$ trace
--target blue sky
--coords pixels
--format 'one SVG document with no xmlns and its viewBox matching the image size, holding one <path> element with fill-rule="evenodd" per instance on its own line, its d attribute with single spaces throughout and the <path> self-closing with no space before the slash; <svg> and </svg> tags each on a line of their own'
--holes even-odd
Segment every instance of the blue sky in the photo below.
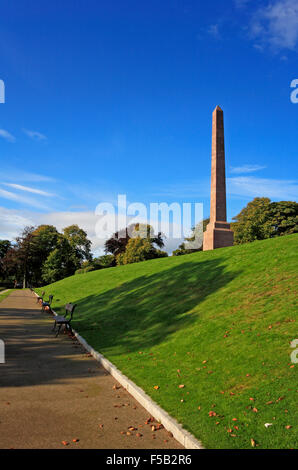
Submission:
<svg viewBox="0 0 298 470">
<path fill-rule="evenodd" d="M 1 2 L 0 78 L 5 82 L 5 103 L 0 105 L 0 144 L 1 166 L 0 193 L 0 238 L 13 238 L 24 225 L 50 222 L 60 228 L 75 222 L 85 228 L 97 248 L 94 232 L 94 209 L 102 201 L 115 202 L 118 194 L 125 194 L 130 202 L 204 202 L 204 216 L 209 215 L 209 194 L 211 155 L 211 114 L 217 104 L 224 110 L 229 221 L 255 196 L 267 196 L 274 200 L 297 200 L 297 139 L 298 105 L 291 102 L 291 81 L 298 78 L 297 60 L 298 32 L 298 0 L 215 0 L 211 3 L 195 0 L 151 0 L 147 2 L 114 0 L 103 2 L 90 0 L 38 2 L 30 1 Z"/>
</svg>

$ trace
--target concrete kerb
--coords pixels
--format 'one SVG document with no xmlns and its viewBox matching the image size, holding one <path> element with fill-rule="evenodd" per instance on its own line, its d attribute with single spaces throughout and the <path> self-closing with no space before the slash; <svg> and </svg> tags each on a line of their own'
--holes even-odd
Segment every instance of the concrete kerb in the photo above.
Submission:
<svg viewBox="0 0 298 470">
<path fill-rule="evenodd" d="M 72 330 L 74 335 L 82 346 L 129 392 L 153 417 L 163 425 L 165 429 L 173 434 L 173 437 L 187 449 L 204 449 L 203 445 L 189 432 L 184 429 L 180 424 L 158 405 L 139 387 L 127 377 L 114 365 L 101 354 L 88 344 L 85 339 L 78 334 L 73 328 Z M 51 310 L 54 316 L 58 314 L 53 310 Z M 33 291 L 37 297 L 39 296 Z"/>
</svg>

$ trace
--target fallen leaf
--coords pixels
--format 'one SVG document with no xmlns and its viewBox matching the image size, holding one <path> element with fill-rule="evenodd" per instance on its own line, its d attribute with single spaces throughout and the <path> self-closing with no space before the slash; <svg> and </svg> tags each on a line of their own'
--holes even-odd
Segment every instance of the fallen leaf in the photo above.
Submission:
<svg viewBox="0 0 298 470">
<path fill-rule="evenodd" d="M 258 409 L 254 407 L 252 410 L 253 412 L 257 413 L 258 411 Z"/>
<path fill-rule="evenodd" d="M 76 438 L 72 440 L 74 443 L 77 442 L 79 442 L 79 439 Z"/>
<path fill-rule="evenodd" d="M 254 401 L 254 398 L 250 397 L 249 399 L 250 401 Z"/>
<path fill-rule="evenodd" d="M 66 446 L 70 444 L 66 441 L 61 441 L 64 446 Z"/>
<path fill-rule="evenodd" d="M 159 388 L 158 384 L 157 386 L 156 384 L 153 388 L 156 390 L 160 389 Z"/>
<path fill-rule="evenodd" d="M 251 439 L 251 446 L 254 447 L 256 446 L 256 443 L 254 439 Z"/>
<path fill-rule="evenodd" d="M 185 385 L 184 384 L 180 384 L 179 387 L 181 389 L 185 387 Z"/>
<path fill-rule="evenodd" d="M 290 425 L 285 426 L 286 429 L 291 429 L 293 427 Z"/>
<path fill-rule="evenodd" d="M 140 433 L 136 433 L 136 437 L 142 437 L 142 434 Z"/>
<path fill-rule="evenodd" d="M 237 418 L 233 418 L 232 421 L 237 421 Z"/>
<path fill-rule="evenodd" d="M 273 423 L 266 423 L 263 425 L 267 428 L 273 425 Z"/>
</svg>

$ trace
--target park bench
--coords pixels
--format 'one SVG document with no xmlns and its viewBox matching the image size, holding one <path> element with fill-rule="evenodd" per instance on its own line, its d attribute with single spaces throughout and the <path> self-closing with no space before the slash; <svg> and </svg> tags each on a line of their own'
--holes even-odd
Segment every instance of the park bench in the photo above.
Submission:
<svg viewBox="0 0 298 470">
<path fill-rule="evenodd" d="M 45 291 L 42 291 L 41 296 L 38 296 L 37 298 L 37 302 L 38 304 L 41 300 L 43 303 L 43 298 L 45 294 Z"/>
<path fill-rule="evenodd" d="M 48 307 L 49 307 L 50 312 L 51 310 L 51 304 L 53 299 L 53 295 L 49 295 L 49 297 L 48 301 L 42 301 L 42 311 L 45 311 L 47 306 Z"/>
<path fill-rule="evenodd" d="M 54 320 L 54 324 L 53 331 L 56 331 L 57 324 L 58 326 L 58 330 L 56 334 L 56 338 L 58 336 L 62 326 L 63 324 L 66 330 L 67 327 L 72 333 L 71 324 L 71 322 L 73 317 L 74 309 L 75 311 L 76 304 L 69 303 L 65 305 L 65 316 L 61 316 L 57 315 Z"/>
</svg>

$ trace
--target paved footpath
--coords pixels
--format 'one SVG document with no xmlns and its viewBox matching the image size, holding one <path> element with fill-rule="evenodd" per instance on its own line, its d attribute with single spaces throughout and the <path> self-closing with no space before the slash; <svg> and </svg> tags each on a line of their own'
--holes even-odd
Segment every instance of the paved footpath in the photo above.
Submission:
<svg viewBox="0 0 298 470">
<path fill-rule="evenodd" d="M 122 387 L 115 380 L 96 360 L 89 356 L 77 341 L 62 333 L 56 338 L 51 330 L 53 323 L 53 317 L 47 313 L 42 313 L 34 295 L 30 291 L 16 290 L 0 303 L 0 338 L 5 341 L 6 363 L 0 365 L 0 448 L 82 448 L 133 449 L 184 448 L 164 429 L 152 432 L 151 425 L 145 423 L 150 414 Z M 131 426 L 138 429 L 128 431 Z M 68 445 L 63 445 L 61 441 L 66 441 Z"/>
</svg>

